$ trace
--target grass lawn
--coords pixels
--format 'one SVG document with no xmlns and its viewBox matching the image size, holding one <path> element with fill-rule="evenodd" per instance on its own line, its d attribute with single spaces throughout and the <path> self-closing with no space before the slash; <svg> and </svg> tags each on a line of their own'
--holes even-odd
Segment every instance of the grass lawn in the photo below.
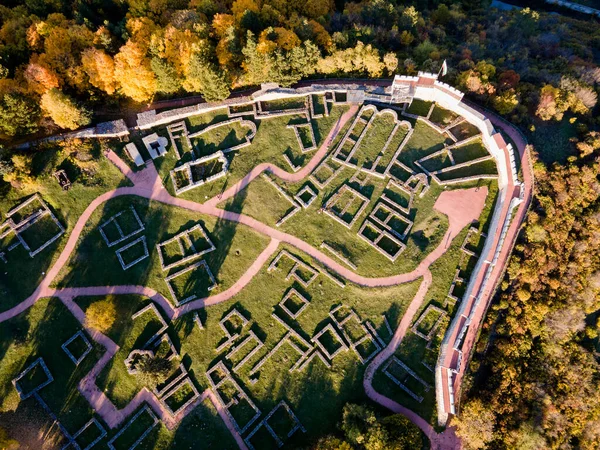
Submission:
<svg viewBox="0 0 600 450">
<path fill-rule="evenodd" d="M 241 311 L 251 322 L 245 330 L 252 329 L 265 344 L 262 350 L 240 369 L 236 378 L 245 391 L 266 415 L 282 398 L 286 400 L 307 430 L 307 434 L 297 433 L 286 442 L 292 446 L 305 445 L 310 439 L 331 431 L 339 420 L 343 405 L 349 401 L 359 402 L 367 400 L 361 385 L 364 368 L 353 351 L 343 352 L 334 358 L 332 369 L 328 369 L 316 358 L 304 372 L 287 372 L 299 356 L 289 345 L 284 345 L 260 370 L 256 384 L 249 383 L 249 370 L 285 335 L 285 329 L 270 316 L 274 310 L 308 340 L 329 322 L 328 313 L 334 306 L 342 303 L 354 308 L 360 317 L 371 321 L 384 339 L 388 338 L 382 316 L 385 312 L 392 327 L 397 326 L 407 305 L 415 294 L 420 280 L 391 288 L 366 289 L 351 285 L 341 289 L 322 274 L 306 289 L 285 279 L 288 271 L 283 268 L 269 273 L 263 269 L 242 293 L 225 303 L 208 308 L 205 312 L 204 331 L 199 330 L 194 324 L 190 315 L 182 317 L 173 326 L 177 331 L 182 350 L 191 361 L 190 367 L 203 389 L 208 385 L 204 372 L 224 356 L 228 350 L 217 356 L 214 349 L 225 337 L 217 322 L 234 307 Z M 310 300 L 310 304 L 294 322 L 277 306 L 291 284 Z M 292 253 L 316 267 L 316 262 L 289 247 Z M 253 347 L 249 345 L 236 360 L 250 352 Z"/>
<path fill-rule="evenodd" d="M 163 277 L 183 269 L 184 265 L 165 271 L 161 269 L 159 257 L 156 248 L 157 244 L 198 223 L 206 229 L 211 240 L 216 247 L 215 251 L 207 253 L 197 260 L 205 259 L 219 284 L 210 294 L 221 292 L 237 281 L 268 243 L 269 239 L 244 226 L 240 226 L 234 222 L 222 220 L 141 198 L 126 196 L 111 200 L 95 212 L 86 225 L 74 253 L 57 278 L 56 285 L 61 287 L 72 286 L 117 285 L 131 284 L 147 286 L 161 292 L 167 299 L 171 298 Z M 140 218 L 145 225 L 145 231 L 128 240 L 109 249 L 102 239 L 97 226 L 119 211 L 129 209 L 130 204 L 134 206 Z M 127 270 L 123 272 L 114 251 L 140 235 L 145 235 L 150 256 Z"/>
<path fill-rule="evenodd" d="M 106 393 L 113 403 L 119 408 L 125 407 L 133 398 L 138 391 L 144 386 L 135 375 L 131 375 L 127 372 L 124 362 L 132 350 L 142 348 L 147 341 L 160 329 L 161 324 L 152 311 L 148 311 L 134 320 L 130 317 L 136 312 L 149 303 L 147 299 L 140 296 L 127 295 L 125 296 L 114 296 L 108 297 L 117 308 L 117 320 L 106 334 L 120 347 L 116 355 L 105 367 L 97 379 L 97 386 Z M 95 301 L 104 299 L 106 297 L 83 297 L 76 300 L 80 307 L 85 311 Z"/>
<path fill-rule="evenodd" d="M 103 347 L 97 344 L 88 336 L 89 340 L 93 347 L 91 351 L 77 367 L 60 346 L 82 328 L 80 324 L 57 298 L 39 300 L 33 307 L 14 318 L 0 324 L 0 411 L 0 424 L 12 414 L 19 414 L 21 407 L 31 407 L 40 411 L 42 419 L 47 426 L 51 421 L 33 397 L 19 403 L 17 392 L 10 381 L 38 357 L 42 357 L 55 380 L 40 390 L 40 395 L 67 429 L 73 434 L 92 417 L 92 412 L 87 402 L 77 391 L 77 383 L 93 366 L 104 351 Z M 10 412 L 17 403 L 19 408 L 14 412 Z"/>
<path fill-rule="evenodd" d="M 162 425 L 156 427 L 138 448 L 144 450 L 181 449 L 212 449 L 237 450 L 238 446 L 221 419 L 211 401 L 207 399 L 187 416 L 174 431 L 170 431 Z"/>
<path fill-rule="evenodd" d="M 278 228 L 304 240 L 318 248 L 324 240 L 343 254 L 357 266 L 360 274 L 368 276 L 385 276 L 400 273 L 414 269 L 426 254 L 430 252 L 440 241 L 447 227 L 447 217 L 432 210 L 435 201 L 443 189 L 434 185 L 424 197 L 414 199 L 411 218 L 415 223 L 413 230 L 407 241 L 407 247 L 394 264 L 357 235 L 358 230 L 375 205 L 385 187 L 385 181 L 374 178 L 370 179 L 362 193 L 370 191 L 371 200 L 365 211 L 357 220 L 350 230 L 319 210 L 325 203 L 353 174 L 355 170 L 346 168 L 323 190 L 309 207 L 298 212 Z M 292 207 L 271 185 L 261 179 L 254 181 L 243 191 L 227 203 L 226 209 L 246 214 L 274 227 L 278 220 Z M 303 182 L 294 184 L 282 184 L 286 191 L 296 193 L 304 186 Z M 426 229 L 433 221 L 439 224 L 429 238 L 423 235 L 422 230 Z"/>
<path fill-rule="evenodd" d="M 300 148 L 293 130 L 285 127 L 291 123 L 305 123 L 304 116 L 293 115 L 255 121 L 257 125 L 257 133 L 253 140 L 251 145 L 226 155 L 229 161 L 229 171 L 227 176 L 206 185 L 195 188 L 180 195 L 180 197 L 202 203 L 240 180 L 257 165 L 266 162 L 274 164 L 287 171 L 292 172 L 291 168 L 282 156 L 286 153 L 295 165 L 305 165 L 311 157 L 311 153 L 303 154 Z M 239 138 L 247 133 L 247 127 L 240 127 L 239 134 L 230 130 L 227 135 L 223 136 L 225 129 L 231 127 L 224 127 L 210 132 L 191 142 L 195 145 L 210 148 L 226 148 L 237 142 Z M 317 145 L 320 146 L 333 126 L 348 108 L 342 105 L 332 107 L 328 117 L 311 120 Z M 169 143 L 167 155 L 155 161 L 160 176 L 169 192 L 174 193 L 169 173 L 178 163 L 174 152 L 170 148 Z M 188 124 L 188 130 L 192 132 L 203 128 L 207 125 L 227 120 L 226 109 L 190 118 Z M 168 136 L 164 127 L 155 130 L 160 135 Z"/>
<path fill-rule="evenodd" d="M 422 121 L 417 121 L 412 135 L 400 154 L 399 161 L 416 170 L 417 168 L 414 164 L 415 161 L 435 152 L 443 148 L 444 141 L 451 145 L 452 142 L 443 135 L 439 133 L 432 127 Z"/>
<path fill-rule="evenodd" d="M 492 175 L 497 174 L 497 170 L 495 160 L 491 159 L 478 162 L 471 165 L 449 170 L 443 173 L 437 175 L 440 180 L 444 181 L 453 180 L 459 178 L 468 177 L 478 175 Z"/>
<path fill-rule="evenodd" d="M 451 150 L 455 163 L 458 164 L 473 160 L 482 157 L 489 156 L 489 153 L 480 138 L 461 146 L 456 147 Z"/>
<path fill-rule="evenodd" d="M 414 99 L 406 110 L 407 113 L 421 116 L 425 117 L 427 116 L 432 105 L 432 102 L 420 100 L 421 99 Z"/>
<path fill-rule="evenodd" d="M 452 242 L 448 250 L 430 267 L 433 277 L 433 282 L 428 291 L 421 307 L 414 317 L 413 324 L 431 303 L 446 310 L 448 314 L 439 329 L 431 350 L 426 348 L 427 343 L 424 339 L 409 331 L 395 355 L 412 369 L 423 379 L 433 387 L 435 382 L 434 373 L 422 364 L 422 361 L 435 365 L 438 353 L 436 349 L 443 337 L 445 330 L 453 316 L 455 306 L 446 298 L 462 253 L 460 248 L 470 227 L 466 227 Z M 419 403 L 397 386 L 380 369 L 375 376 L 373 384 L 377 391 L 391 398 L 421 415 L 433 425 L 437 425 L 435 393 L 433 388 L 428 392 L 421 390 L 416 394 L 424 396 L 423 402 Z M 487 197 L 483 211 L 478 222 L 473 225 L 483 232 L 487 231 L 497 196 L 498 187 L 495 181 L 490 182 L 482 180 L 481 183 L 488 185 L 490 192 Z M 469 273 L 464 274 L 468 278 Z"/>
<path fill-rule="evenodd" d="M 354 154 L 357 166 L 361 167 L 366 164 L 369 167 L 371 167 L 376 158 L 382 150 L 387 140 L 394 129 L 395 123 L 392 115 L 385 113 L 387 114 L 381 114 L 375 117 L 366 135 Z"/>
<path fill-rule="evenodd" d="M 430 117 L 430 121 L 442 128 L 446 127 L 459 117 L 458 115 L 453 112 L 441 107 L 437 104 L 434 108 Z"/>
<path fill-rule="evenodd" d="M 129 183 L 119 171 L 105 158 L 101 156 L 87 163 L 96 173 L 91 177 L 75 176 L 76 169 L 69 175 L 73 183 L 69 191 L 63 191 L 51 174 L 55 167 L 65 167 L 72 162 L 52 149 L 41 153 L 33 158 L 52 157 L 59 158 L 51 163 L 50 168 L 40 172 L 36 184 L 24 185 L 21 189 L 11 188 L 9 184 L 0 180 L 0 213 L 4 216 L 9 209 L 21 203 L 35 193 L 39 193 L 61 223 L 66 229 L 66 233 L 60 238 L 33 258 L 29 254 L 21 245 L 6 254 L 8 265 L 1 262 L 3 275 L 0 279 L 0 312 L 9 309 L 22 301 L 33 292 L 54 260 L 59 254 L 77 220 L 92 200 L 103 193 Z M 45 242 L 47 238 L 54 236 L 58 229 L 48 217 L 26 230 L 26 237 L 34 249 Z"/>
<path fill-rule="evenodd" d="M 326 202 L 343 184 L 347 183 L 356 171 L 345 167 L 328 186 L 320 191 L 309 182 L 313 189 L 318 192 L 318 196 L 308 208 L 301 210 L 279 227 L 283 231 L 295 235 L 317 247 L 324 241 L 335 248 L 357 266 L 360 274 L 368 276 L 385 276 L 409 271 L 415 268 L 424 257 L 438 245 L 447 227 L 447 218 L 433 211 L 433 205 L 444 188 L 434 183 L 426 195 L 422 198 L 415 196 L 410 218 L 414 221 L 413 229 L 406 241 L 407 247 L 397 260 L 393 263 L 358 236 L 357 232 L 365 219 L 370 214 L 386 185 L 385 181 L 371 177 L 363 188 L 355 184 L 352 186 L 371 199 L 369 205 L 350 230 L 320 211 Z M 272 227 L 293 207 L 268 182 L 261 178 L 254 181 L 234 198 L 220 204 L 219 207 L 246 214 Z M 399 158 L 407 164 L 440 148 L 445 138 L 431 127 L 422 122 L 417 122 L 415 131 Z M 306 181 L 293 184 L 284 183 L 277 181 L 289 194 L 296 194 L 306 185 Z M 491 172 L 474 172 L 480 169 L 479 165 L 475 165 L 469 174 L 480 173 L 495 173 L 495 165 L 493 161 L 482 163 Z M 480 185 L 490 185 L 488 181 L 470 183 L 450 186 L 446 189 L 456 189 Z M 486 149 L 478 146 L 476 141 L 468 151 L 469 155 Z M 466 169 L 449 172 L 450 177 L 465 176 L 455 173 Z"/>
<path fill-rule="evenodd" d="M 464 121 L 449 129 L 450 132 L 456 137 L 459 142 L 470 137 L 472 137 L 480 133 L 479 129 L 475 126 L 466 121 Z"/>
<path fill-rule="evenodd" d="M 335 305 L 343 303 L 354 308 L 360 317 L 371 321 L 385 340 L 389 339 L 381 315 L 385 313 L 392 327 L 396 327 L 406 307 L 416 292 L 420 280 L 391 288 L 364 289 L 350 284 L 343 290 L 321 274 L 307 289 L 286 279 L 288 265 L 282 264 L 281 269 L 269 273 L 263 268 L 246 289 L 229 301 L 200 311 L 205 330 L 199 330 L 189 314 L 172 323 L 169 332 L 197 386 L 202 390 L 209 386 L 203 373 L 226 354 L 229 348 L 219 355 L 214 350 L 225 337 L 218 323 L 234 306 L 252 322 L 244 329 L 238 343 L 244 339 L 249 328 L 266 344 L 239 372 L 238 382 L 265 414 L 283 398 L 288 402 L 308 431 L 306 435 L 298 433 L 288 441 L 296 445 L 305 444 L 310 439 L 332 430 L 339 419 L 344 404 L 349 401 L 366 401 L 362 387 L 362 376 L 364 369 L 352 351 L 344 352 L 335 357 L 331 371 L 316 360 L 303 372 L 287 372 L 299 356 L 289 345 L 283 347 L 260 369 L 258 382 L 253 385 L 249 383 L 249 372 L 252 366 L 280 340 L 286 330 L 270 316 L 274 310 L 308 340 L 329 322 L 328 313 Z M 113 361 L 101 375 L 98 382 L 112 400 L 121 406 L 129 401 L 141 386 L 126 372 L 123 360 L 132 348 L 139 347 L 152 332 L 151 314 L 141 316 L 133 322 L 130 315 L 147 304 L 147 300 L 138 296 L 119 296 L 112 299 L 117 307 L 117 321 L 107 334 L 122 347 Z M 292 284 L 311 302 L 296 321 L 292 321 L 278 308 L 278 303 Z M 157 448 L 168 445 L 171 439 L 186 442 L 187 432 L 176 433 L 174 438 L 162 427 L 157 431 L 153 431 L 146 441 L 158 440 Z M 100 298 L 85 297 L 76 300 L 84 310 Z M 288 248 L 294 254 L 317 268 L 316 263 L 307 256 Z M 253 349 L 250 345 L 234 358 L 236 363 Z M 179 428 L 196 425 L 196 420 L 188 417 Z M 314 409 L 315 404 L 322 405 L 317 415 Z"/>
</svg>

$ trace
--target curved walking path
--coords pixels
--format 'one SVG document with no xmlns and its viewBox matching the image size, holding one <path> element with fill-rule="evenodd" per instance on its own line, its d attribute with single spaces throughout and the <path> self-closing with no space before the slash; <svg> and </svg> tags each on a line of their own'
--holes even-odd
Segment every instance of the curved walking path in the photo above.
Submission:
<svg viewBox="0 0 600 450">
<path fill-rule="evenodd" d="M 388 346 L 378 354 L 374 358 L 366 369 L 363 381 L 363 386 L 368 397 L 372 400 L 397 414 L 401 414 L 408 418 L 411 422 L 420 428 L 430 441 L 432 450 L 455 450 L 461 447 L 460 441 L 456 436 L 451 428 L 447 428 L 443 433 L 437 433 L 433 427 L 424 419 L 413 411 L 403 406 L 389 398 L 377 392 L 372 385 L 373 378 L 379 367 L 389 358 L 392 357 L 402 341 L 413 321 L 414 317 L 420 308 L 432 283 L 432 277 L 431 273 L 428 269 L 424 275 L 423 280 L 416 294 L 405 313 Z"/>
<path fill-rule="evenodd" d="M 349 110 L 342 115 L 328 134 L 324 142 L 306 165 L 297 172 L 291 173 L 271 163 L 263 163 L 256 166 L 242 179 L 222 193 L 216 196 L 203 204 L 209 207 L 213 207 L 222 202 L 235 196 L 252 182 L 256 178 L 264 172 L 269 172 L 276 176 L 282 180 L 291 183 L 298 182 L 309 176 L 312 172 L 326 155 L 332 142 L 346 123 L 358 112 L 358 105 L 352 105 Z"/>
<path fill-rule="evenodd" d="M 374 375 L 382 364 L 395 353 L 404 338 L 423 302 L 432 282 L 432 275 L 429 269 L 430 264 L 423 269 L 423 280 L 418 290 L 404 314 L 389 344 L 374 358 L 366 369 L 363 384 L 367 396 L 374 401 L 396 413 L 403 415 L 420 428 L 429 439 L 433 450 L 452 450 L 460 448 L 460 441 L 455 435 L 452 428 L 448 428 L 442 433 L 438 434 L 430 424 L 416 413 L 385 396 L 377 392 L 372 385 Z M 439 252 L 440 256 L 448 249 L 453 238 L 465 227 L 478 219 L 483 209 L 487 195 L 487 188 L 473 188 L 465 190 L 443 191 L 434 205 L 434 209 L 447 215 L 451 224 L 449 229 L 456 229 L 455 233 L 447 234 L 433 253 Z"/>
<path fill-rule="evenodd" d="M 106 395 L 96 384 L 96 378 L 119 350 L 119 346 L 107 336 L 94 329 L 87 327 L 85 320 L 85 313 L 73 300 L 78 293 L 76 289 L 65 289 L 55 294 L 78 320 L 89 335 L 98 343 L 104 346 L 107 350 L 90 371 L 78 382 L 78 389 L 95 411 L 111 429 L 117 428 L 139 408 L 145 403 L 149 405 L 161 421 L 170 430 L 174 429 L 184 417 L 208 398 L 216 409 L 219 415 L 237 443 L 241 450 L 247 450 L 247 446 L 213 391 L 207 388 L 196 400 L 174 415 L 165 408 L 157 396 L 145 387 L 141 389 L 129 403 L 123 409 L 118 409 Z"/>
<path fill-rule="evenodd" d="M 523 223 L 533 196 L 533 186 L 534 182 L 529 151 L 525 138 L 514 126 L 495 114 L 477 105 L 468 102 L 468 105 L 487 117 L 492 123 L 495 128 L 500 129 L 509 136 L 517 148 L 521 164 L 522 188 L 522 201 L 517 208 L 507 229 L 504 242 L 497 257 L 498 261 L 489 274 L 489 281 L 484 280 L 484 276 L 486 271 L 482 269 L 476 276 L 474 293 L 469 298 L 462 301 L 472 303 L 478 296 L 481 300 L 478 304 L 471 305 L 467 309 L 470 318 L 469 325 L 463 339 L 461 349 L 463 360 L 458 369 L 454 374 L 453 386 L 455 399 L 459 398 L 463 378 L 468 367 L 468 361 L 478 338 L 480 327 L 497 286 L 501 280 L 509 258 Z M 456 352 L 450 351 L 446 356 L 441 367 L 442 377 L 448 378 L 448 369 L 456 364 L 457 357 Z M 520 187 L 514 186 L 513 192 L 508 192 L 508 197 L 504 202 L 504 209 L 508 211 L 510 199 L 520 197 Z M 443 401 L 447 403 L 449 396 L 448 383 L 442 382 Z M 459 331 L 458 327 L 449 337 L 448 342 L 454 342 Z M 500 230 L 493 236 L 489 236 L 488 239 L 499 240 Z"/>
</svg>

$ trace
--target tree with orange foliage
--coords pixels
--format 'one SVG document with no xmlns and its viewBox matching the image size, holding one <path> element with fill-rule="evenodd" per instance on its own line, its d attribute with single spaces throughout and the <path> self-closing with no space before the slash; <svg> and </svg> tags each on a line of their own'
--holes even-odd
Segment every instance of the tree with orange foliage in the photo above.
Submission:
<svg viewBox="0 0 600 450">
<path fill-rule="evenodd" d="M 58 27 L 50 27 L 44 40 L 44 60 L 61 78 L 65 82 L 82 92 L 86 91 L 89 87 L 87 80 L 87 76 L 83 70 L 80 59 L 81 54 L 86 48 L 91 47 L 94 40 L 94 36 L 93 32 L 83 25 L 73 25 L 69 24 L 66 28 Z"/>
<path fill-rule="evenodd" d="M 31 90 L 39 94 L 42 94 L 51 89 L 59 87 L 59 80 L 58 76 L 41 58 L 33 57 L 27 66 L 23 74 Z"/>
<path fill-rule="evenodd" d="M 105 52 L 105 51 L 94 48 L 89 48 L 84 51 L 82 55 L 82 65 L 89 78 L 90 84 L 110 95 L 114 93 L 116 89 L 116 83 L 114 75 L 115 67 L 112 57 Z"/>
<path fill-rule="evenodd" d="M 148 100 L 153 96 L 156 91 L 156 77 L 152 70 L 150 61 L 146 56 L 142 49 L 139 45 L 129 40 L 125 45 L 121 47 L 118 54 L 114 56 L 115 69 L 114 73 L 123 94 L 139 102 L 143 102 Z"/>
</svg>

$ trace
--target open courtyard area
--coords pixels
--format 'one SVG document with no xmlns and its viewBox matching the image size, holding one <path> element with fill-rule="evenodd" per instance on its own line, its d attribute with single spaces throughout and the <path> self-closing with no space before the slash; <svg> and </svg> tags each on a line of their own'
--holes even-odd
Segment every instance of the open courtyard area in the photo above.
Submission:
<svg viewBox="0 0 600 450">
<path fill-rule="evenodd" d="M 372 84 L 311 84 L 291 90 L 269 82 L 251 95 L 179 108 L 140 112 L 133 128 L 120 121 L 31 144 L 30 153 L 40 180 L 5 191 L 0 203 L 0 422 L 24 447 L 73 450 L 313 448 L 319 438 L 336 431 L 347 403 L 368 403 L 383 414 L 401 414 L 422 431 L 424 448 L 454 449 L 461 445 L 447 421 L 457 413 L 462 382 L 489 303 L 502 277 L 532 194 L 532 174 L 525 142 L 511 125 L 463 101 L 462 93 L 437 80 L 437 76 L 420 72 L 417 77 L 396 76 L 393 82 Z"/>
</svg>

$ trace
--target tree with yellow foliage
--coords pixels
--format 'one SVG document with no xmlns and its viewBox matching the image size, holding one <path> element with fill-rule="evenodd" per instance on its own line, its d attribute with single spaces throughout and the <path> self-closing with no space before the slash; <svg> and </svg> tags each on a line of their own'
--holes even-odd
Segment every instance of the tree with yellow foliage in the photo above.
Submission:
<svg viewBox="0 0 600 450">
<path fill-rule="evenodd" d="M 83 68 L 89 78 L 89 82 L 95 87 L 111 95 L 116 91 L 116 83 L 114 74 L 115 68 L 114 62 L 111 56 L 106 53 L 105 51 L 94 48 L 87 48 L 82 55 L 82 62 Z"/>
<path fill-rule="evenodd" d="M 372 77 L 380 77 L 385 66 L 380 57 L 378 50 L 369 45 L 365 45 L 359 40 L 355 47 L 342 50 L 336 50 L 330 55 L 318 61 L 318 70 L 323 73 L 331 74 L 338 73 L 362 73 L 367 74 Z"/>
<path fill-rule="evenodd" d="M 466 450 L 477 450 L 485 448 L 487 444 L 493 439 L 494 413 L 479 400 L 472 400 L 464 406 L 459 416 L 453 417 L 452 421 L 452 425 L 456 427 L 456 435 L 460 437 Z"/>
<path fill-rule="evenodd" d="M 113 300 L 110 297 L 94 303 L 86 310 L 86 325 L 100 332 L 105 333 L 110 329 L 116 320 L 117 311 Z"/>
<path fill-rule="evenodd" d="M 63 128 L 74 129 L 84 126 L 90 123 L 91 119 L 91 113 L 84 108 L 78 106 L 72 98 L 57 89 L 51 89 L 42 95 L 41 100 L 41 107 L 59 127 Z"/>
<path fill-rule="evenodd" d="M 225 36 L 230 27 L 234 26 L 234 16 L 230 14 L 215 14 L 212 21 L 212 27 L 217 37 L 222 38 Z"/>
<path fill-rule="evenodd" d="M 118 54 L 114 56 L 115 70 L 115 78 L 118 82 L 122 93 L 136 101 L 141 102 L 148 101 L 156 93 L 156 77 L 152 70 L 150 61 L 146 56 L 142 49 L 139 45 L 129 40 L 125 45 L 121 47 Z"/>
</svg>

